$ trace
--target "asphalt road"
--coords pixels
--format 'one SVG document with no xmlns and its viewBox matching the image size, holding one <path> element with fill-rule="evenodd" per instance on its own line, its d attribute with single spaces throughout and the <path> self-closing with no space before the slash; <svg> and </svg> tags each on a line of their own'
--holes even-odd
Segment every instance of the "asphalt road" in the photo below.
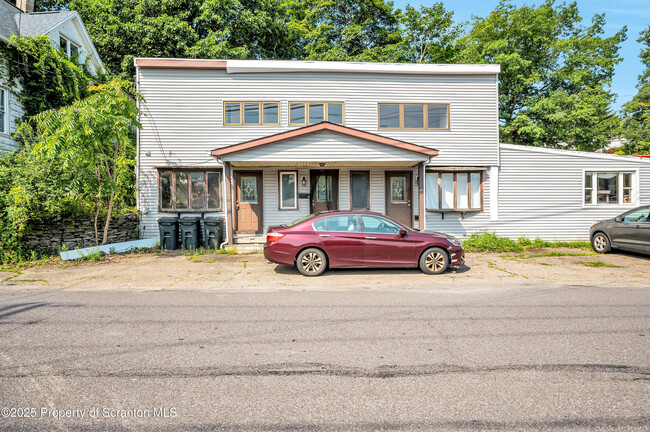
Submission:
<svg viewBox="0 0 650 432">
<path fill-rule="evenodd" d="M 543 286 L 483 289 L 474 286 L 456 290 L 312 292 L 306 285 L 304 291 L 240 292 L 172 291 L 119 292 L 0 291 L 0 430 L 125 431 L 229 430 L 238 431 L 306 430 L 345 431 L 405 430 L 464 431 L 585 430 L 650 431 L 650 289 Z"/>
</svg>

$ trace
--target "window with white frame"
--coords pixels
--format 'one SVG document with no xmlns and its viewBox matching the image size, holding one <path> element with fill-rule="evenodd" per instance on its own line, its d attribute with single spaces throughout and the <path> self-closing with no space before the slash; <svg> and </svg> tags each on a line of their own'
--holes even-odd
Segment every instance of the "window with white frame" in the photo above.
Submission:
<svg viewBox="0 0 650 432">
<path fill-rule="evenodd" d="M 597 172 L 585 172 L 584 185 L 584 205 L 621 205 L 632 204 L 634 200 L 633 172 Z"/>
<path fill-rule="evenodd" d="M 298 209 L 297 184 L 297 171 L 279 171 L 279 210 L 294 210 Z"/>
<path fill-rule="evenodd" d="M 9 134 L 8 127 L 8 93 L 6 89 L 0 88 L 0 133 L 4 133 Z"/>
<path fill-rule="evenodd" d="M 64 52 L 68 58 L 78 57 L 80 51 L 80 47 L 72 42 L 66 38 L 60 35 L 60 47 Z"/>
<path fill-rule="evenodd" d="M 426 209 L 432 211 L 442 210 L 473 211 L 481 211 L 483 208 L 483 180 L 482 172 L 436 172 L 428 171 L 426 174 Z"/>
</svg>

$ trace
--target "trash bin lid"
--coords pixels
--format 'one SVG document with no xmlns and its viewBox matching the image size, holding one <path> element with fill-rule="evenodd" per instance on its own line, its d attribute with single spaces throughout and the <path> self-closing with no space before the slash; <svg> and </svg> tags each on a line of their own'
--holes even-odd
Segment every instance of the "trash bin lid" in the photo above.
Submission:
<svg viewBox="0 0 650 432">
<path fill-rule="evenodd" d="M 184 217 L 180 219 L 180 223 L 183 224 L 191 224 L 196 223 L 202 218 L 200 217 Z"/>
<path fill-rule="evenodd" d="M 172 223 L 177 221 L 179 219 L 176 217 L 161 217 L 163 218 L 159 218 L 158 221 L 160 223 Z"/>
<path fill-rule="evenodd" d="M 207 217 L 203 219 L 204 223 L 213 224 L 217 224 L 221 223 L 223 219 L 219 217 Z"/>
</svg>

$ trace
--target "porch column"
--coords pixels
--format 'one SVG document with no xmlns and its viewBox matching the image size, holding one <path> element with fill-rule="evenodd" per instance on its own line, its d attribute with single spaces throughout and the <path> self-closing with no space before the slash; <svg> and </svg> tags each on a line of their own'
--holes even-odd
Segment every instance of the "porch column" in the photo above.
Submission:
<svg viewBox="0 0 650 432">
<path fill-rule="evenodd" d="M 230 162 L 224 162 L 224 175 L 226 195 L 226 214 L 228 245 L 234 245 L 234 224 L 232 208 L 232 192 L 231 171 Z"/>
<path fill-rule="evenodd" d="M 418 226 L 420 230 L 424 230 L 426 226 L 425 220 L 426 216 L 425 189 L 424 191 L 425 179 L 425 163 L 421 162 L 418 167 Z"/>
</svg>

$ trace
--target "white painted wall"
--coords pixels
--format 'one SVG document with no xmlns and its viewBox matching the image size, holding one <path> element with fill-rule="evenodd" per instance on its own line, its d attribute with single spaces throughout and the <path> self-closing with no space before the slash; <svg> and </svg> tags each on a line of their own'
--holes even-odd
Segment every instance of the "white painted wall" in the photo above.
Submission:
<svg viewBox="0 0 650 432">
<path fill-rule="evenodd" d="M 490 190 L 489 177 L 484 186 L 486 208 L 482 213 L 466 216 L 464 220 L 452 215 L 447 215 L 444 221 L 429 212 L 427 219 L 427 228 L 462 236 L 477 231 L 486 230 L 513 238 L 526 236 L 533 239 L 538 236 L 546 240 L 588 240 L 589 230 L 594 222 L 613 217 L 636 206 L 650 204 L 650 162 L 635 158 L 556 150 L 548 150 L 521 146 L 501 145 L 501 166 L 499 171 L 498 198 L 498 220 L 490 221 Z M 638 198 L 637 202 L 628 205 L 596 206 L 583 206 L 583 171 L 598 171 L 635 171 Z"/>
</svg>

